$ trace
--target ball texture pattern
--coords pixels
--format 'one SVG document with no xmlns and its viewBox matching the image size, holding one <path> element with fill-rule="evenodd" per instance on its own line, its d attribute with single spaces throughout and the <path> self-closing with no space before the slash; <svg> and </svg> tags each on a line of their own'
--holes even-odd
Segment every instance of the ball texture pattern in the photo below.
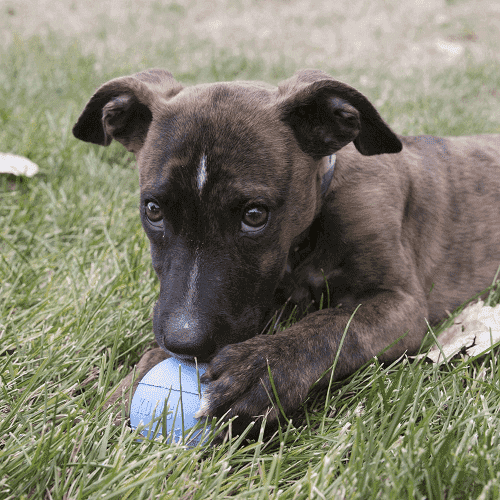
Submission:
<svg viewBox="0 0 500 500">
<path fill-rule="evenodd" d="M 131 428 L 136 429 L 140 424 L 147 425 L 140 433 L 146 437 L 155 438 L 161 434 L 164 429 L 162 415 L 165 409 L 166 416 L 165 420 L 167 436 L 172 435 L 174 441 L 180 441 L 187 431 L 196 424 L 197 420 L 194 416 L 200 407 L 201 401 L 200 387 L 203 392 L 203 384 L 199 385 L 195 366 L 186 364 L 174 358 L 168 358 L 157 365 L 148 372 L 140 382 L 132 399 L 130 414 Z M 190 439 L 190 444 L 196 444 L 200 440 L 202 430 Z M 206 365 L 198 365 L 198 372 L 200 377 L 205 371 Z M 179 379 L 179 367 L 181 374 Z"/>
</svg>

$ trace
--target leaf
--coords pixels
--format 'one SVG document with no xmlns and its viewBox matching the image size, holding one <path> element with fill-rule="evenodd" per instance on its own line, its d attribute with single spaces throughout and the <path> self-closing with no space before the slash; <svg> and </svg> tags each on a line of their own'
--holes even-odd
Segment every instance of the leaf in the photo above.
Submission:
<svg viewBox="0 0 500 500">
<path fill-rule="evenodd" d="M 494 307 L 486 306 L 480 299 L 478 302 L 468 306 L 454 319 L 454 323 L 440 334 L 437 341 L 441 347 L 434 345 L 425 356 L 434 362 L 440 364 L 452 358 L 459 353 L 463 353 L 466 358 L 476 356 L 485 351 L 493 345 L 500 342 L 500 304 Z"/>
<path fill-rule="evenodd" d="M 0 174 L 10 174 L 18 176 L 22 176 L 33 177 L 39 170 L 38 165 L 37 165 L 26 158 L 21 156 L 7 153 L 0 153 Z"/>
</svg>

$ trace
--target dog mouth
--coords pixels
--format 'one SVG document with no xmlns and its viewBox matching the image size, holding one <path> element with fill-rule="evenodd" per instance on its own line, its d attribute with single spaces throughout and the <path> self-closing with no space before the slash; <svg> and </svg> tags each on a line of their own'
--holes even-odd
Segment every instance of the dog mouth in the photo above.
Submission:
<svg viewBox="0 0 500 500">
<path fill-rule="evenodd" d="M 194 356 L 187 354 L 183 354 L 175 353 L 169 350 L 162 346 L 161 346 L 164 351 L 172 357 L 185 364 L 194 367 L 198 364 L 208 364 L 215 355 L 217 353 L 214 353 L 208 356 Z"/>
<path fill-rule="evenodd" d="M 208 364 L 213 357 L 213 355 L 208 357 L 200 357 L 181 354 L 176 354 L 166 350 L 166 352 L 179 361 L 184 364 L 190 366 L 194 367 L 205 364 Z"/>
<path fill-rule="evenodd" d="M 256 317 L 272 320 L 273 314 L 263 314 L 261 310 L 257 316 L 253 309 L 251 314 L 246 314 L 243 322 L 238 316 L 237 321 L 229 321 L 215 320 L 210 323 L 209 332 L 205 330 L 200 331 L 174 328 L 179 322 L 169 322 L 169 317 L 162 319 L 157 303 L 153 320 L 156 342 L 165 353 L 183 363 L 189 364 L 193 366 L 197 363 L 204 364 L 210 363 L 225 346 L 245 341 L 259 333 L 262 328 Z M 268 320 L 264 328 L 267 332 Z"/>
</svg>

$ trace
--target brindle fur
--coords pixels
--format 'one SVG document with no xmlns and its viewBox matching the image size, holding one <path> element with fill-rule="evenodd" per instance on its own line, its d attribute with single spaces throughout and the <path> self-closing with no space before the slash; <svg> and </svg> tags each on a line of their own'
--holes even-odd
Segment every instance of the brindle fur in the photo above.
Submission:
<svg viewBox="0 0 500 500">
<path fill-rule="evenodd" d="M 139 364 L 140 377 L 161 359 L 173 355 L 210 362 L 205 378 L 209 383 L 201 415 L 237 417 L 232 432 L 239 432 L 253 419 L 265 414 L 272 429 L 280 415 L 270 401 L 269 365 L 282 407 L 289 414 L 298 408 L 315 382 L 324 387 L 344 330 L 356 306 L 361 305 L 354 316 L 338 359 L 334 379 L 343 379 L 376 355 L 385 363 L 418 349 L 426 332 L 426 319 L 432 323 L 491 283 L 500 262 L 500 135 L 442 138 L 429 136 L 405 137 L 394 134 L 365 97 L 352 88 L 317 70 L 301 71 L 276 87 L 256 82 L 229 82 L 183 87 L 165 70 L 152 70 L 110 81 L 97 90 L 73 129 L 76 138 L 106 146 L 115 138 L 136 155 L 140 176 L 142 221 L 150 242 L 153 265 L 162 286 L 152 322 L 159 347 Z M 315 309 L 328 284 L 331 308 L 313 311 L 285 331 L 271 335 L 259 335 L 273 314 L 287 301 L 305 311 L 313 299 Z M 268 225 L 257 235 L 243 233 L 240 226 L 243 207 L 256 201 L 269 207 Z M 151 199 L 161 208 L 164 223 L 160 232 L 148 223 L 144 207 Z M 327 156 L 336 153 L 335 173 L 326 195 L 320 189 Z M 206 157 L 207 178 L 202 184 L 197 178 L 201 155 Z M 127 393 L 133 378 L 129 375 L 109 402 Z"/>
</svg>

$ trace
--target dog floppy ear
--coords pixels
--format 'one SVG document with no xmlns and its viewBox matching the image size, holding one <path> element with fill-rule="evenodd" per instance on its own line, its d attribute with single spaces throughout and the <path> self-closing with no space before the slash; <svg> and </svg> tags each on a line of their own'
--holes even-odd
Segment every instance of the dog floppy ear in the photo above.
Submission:
<svg viewBox="0 0 500 500">
<path fill-rule="evenodd" d="M 168 71 L 157 69 L 152 69 L 133 75 L 114 79 L 101 86 L 95 93 L 87 104 L 73 129 L 74 136 L 80 140 L 106 146 L 114 139 L 123 144 L 127 150 L 135 153 L 139 151 L 143 145 L 152 119 L 155 105 L 159 100 L 168 99 L 176 95 L 183 88 Z"/>
<path fill-rule="evenodd" d="M 352 141 L 362 155 L 373 155 L 385 153 L 396 153 L 401 151 L 402 145 L 396 134 L 392 131 L 366 97 L 352 87 L 333 79 L 324 72 L 313 70 L 305 70 L 295 74 L 293 77 L 279 85 L 279 93 L 282 97 L 279 108 L 282 120 L 290 125 L 302 150 L 315 158 L 320 158 L 334 153 Z"/>
</svg>

